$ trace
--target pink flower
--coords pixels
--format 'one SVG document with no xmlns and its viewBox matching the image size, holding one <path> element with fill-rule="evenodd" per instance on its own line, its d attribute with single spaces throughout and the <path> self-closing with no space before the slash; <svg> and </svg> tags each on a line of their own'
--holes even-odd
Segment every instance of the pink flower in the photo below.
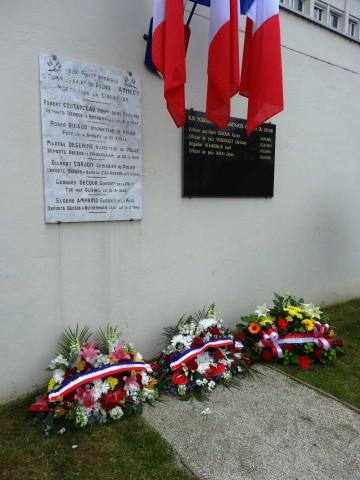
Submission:
<svg viewBox="0 0 360 480">
<path fill-rule="evenodd" d="M 123 351 L 122 345 L 117 345 L 114 352 L 109 354 L 109 358 L 115 363 L 117 363 L 121 361 L 122 360 L 128 360 L 131 358 L 129 354 L 125 354 Z"/>
<path fill-rule="evenodd" d="M 90 385 L 86 384 L 84 388 L 80 387 L 77 388 L 76 391 L 77 392 L 74 398 L 76 400 L 87 409 L 91 410 L 97 406 L 97 405 L 93 398 L 94 392 L 94 391 L 90 389 Z"/>
<path fill-rule="evenodd" d="M 130 375 L 130 377 L 128 377 L 124 376 L 123 379 L 125 382 L 125 383 L 124 387 L 123 387 L 125 391 L 129 390 L 130 386 L 130 385 L 134 385 L 136 387 L 140 388 L 140 387 L 139 383 L 138 383 L 135 375 Z"/>
<path fill-rule="evenodd" d="M 93 360 L 96 360 L 96 354 L 101 352 L 99 351 L 101 350 L 95 349 L 96 344 L 97 343 L 93 342 L 90 344 L 83 343 L 83 348 L 79 353 L 85 360 L 85 361 L 90 363 L 92 359 Z"/>
</svg>

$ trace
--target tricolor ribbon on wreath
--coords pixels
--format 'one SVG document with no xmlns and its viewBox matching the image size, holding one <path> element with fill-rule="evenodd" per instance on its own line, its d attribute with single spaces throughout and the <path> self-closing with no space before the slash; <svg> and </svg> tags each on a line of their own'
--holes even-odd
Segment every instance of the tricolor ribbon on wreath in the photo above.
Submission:
<svg viewBox="0 0 360 480">
<path fill-rule="evenodd" d="M 310 333 L 287 334 L 279 335 L 276 327 L 268 329 L 266 332 L 262 331 L 263 339 L 259 341 L 259 347 L 262 348 L 271 347 L 274 357 L 283 358 L 283 353 L 280 345 L 285 344 L 294 344 L 315 343 L 320 349 L 327 350 L 332 346 L 332 339 L 324 337 L 329 328 L 328 324 L 323 325 L 319 322 L 315 320 L 313 331 Z"/>
<path fill-rule="evenodd" d="M 239 346 L 234 344 L 234 341 L 228 337 L 224 337 L 220 339 L 214 339 L 210 340 L 203 345 L 198 347 L 191 348 L 186 350 L 170 362 L 169 361 L 169 366 L 171 370 L 175 370 L 184 364 L 201 354 L 205 351 L 210 348 L 218 348 L 231 346 L 235 346 L 235 348 L 239 348 Z"/>
<path fill-rule="evenodd" d="M 48 398 L 49 402 L 53 402 L 84 384 L 105 377 L 115 374 L 127 371 L 146 371 L 151 374 L 153 370 L 150 365 L 142 362 L 125 362 L 105 366 L 97 368 L 88 372 L 84 372 L 77 375 L 65 382 L 57 388 L 52 390 L 48 394 Z"/>
</svg>

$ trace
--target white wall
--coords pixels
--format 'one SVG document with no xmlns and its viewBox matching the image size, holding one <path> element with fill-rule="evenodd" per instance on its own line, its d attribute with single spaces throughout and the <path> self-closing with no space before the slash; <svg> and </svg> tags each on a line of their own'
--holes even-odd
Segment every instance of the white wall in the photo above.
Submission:
<svg viewBox="0 0 360 480">
<path fill-rule="evenodd" d="M 0 137 L 1 173 L 0 300 L 2 359 L 0 366 L 0 401 L 5 401 L 48 379 L 45 369 L 55 354 L 57 339 L 64 327 L 87 324 L 94 329 L 118 324 L 125 340 L 133 341 L 146 357 L 158 352 L 163 327 L 174 324 L 184 313 L 192 313 L 215 301 L 219 313 L 229 327 L 261 303 L 271 301 L 273 292 L 291 291 L 309 301 L 330 303 L 359 295 L 360 279 L 360 226 L 357 213 L 360 204 L 359 133 L 360 129 L 359 110 L 360 64 L 359 45 L 288 12 L 281 10 L 285 99 L 285 111 L 273 119 L 277 127 L 274 199 L 181 199 L 181 134 L 169 117 L 162 97 L 163 81 L 147 71 L 143 63 L 145 43 L 142 37 L 147 31 L 152 9 L 152 0 L 0 0 Z M 131 70 L 142 77 L 143 221 L 45 225 L 39 89 L 38 55 L 51 53 L 76 61 L 122 71 Z M 208 24 L 206 8 L 200 8 L 192 21 L 192 36 L 188 54 L 187 107 L 205 111 Z M 232 102 L 232 115 L 244 118 L 246 114 L 245 99 L 238 97 Z"/>
</svg>

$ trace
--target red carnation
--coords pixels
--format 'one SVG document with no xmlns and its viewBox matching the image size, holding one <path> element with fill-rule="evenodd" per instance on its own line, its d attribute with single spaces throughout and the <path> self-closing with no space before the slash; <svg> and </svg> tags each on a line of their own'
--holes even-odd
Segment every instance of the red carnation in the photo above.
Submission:
<svg viewBox="0 0 360 480">
<path fill-rule="evenodd" d="M 319 349 L 315 349 L 314 352 L 314 356 L 316 359 L 320 359 L 323 354 L 323 350 Z"/>
<path fill-rule="evenodd" d="M 192 371 L 196 371 L 198 367 L 198 363 L 194 360 L 190 360 L 186 365 L 188 369 L 188 370 Z"/>
<path fill-rule="evenodd" d="M 176 385 L 186 385 L 188 380 L 182 369 L 179 369 L 175 371 L 172 377 L 172 382 Z"/>
<path fill-rule="evenodd" d="M 199 337 L 195 337 L 193 340 L 193 341 L 191 346 L 193 347 L 198 346 L 202 346 L 204 345 L 204 341 L 203 339 Z"/>
<path fill-rule="evenodd" d="M 302 368 L 310 368 L 310 360 L 309 358 L 304 356 L 300 356 L 299 361 L 299 366 Z"/>
<path fill-rule="evenodd" d="M 221 335 L 221 331 L 216 327 L 211 327 L 210 330 L 209 329 L 211 335 Z"/>
<path fill-rule="evenodd" d="M 251 358 L 243 357 L 244 364 L 247 366 L 251 365 L 252 361 Z"/>
<path fill-rule="evenodd" d="M 283 349 L 284 351 L 287 350 L 289 352 L 293 352 L 294 350 L 294 346 L 291 344 L 284 343 L 283 345 Z"/>
<path fill-rule="evenodd" d="M 263 350 L 262 355 L 262 359 L 265 361 L 271 361 L 273 359 L 273 355 L 271 351 L 269 350 Z"/>
<path fill-rule="evenodd" d="M 340 338 L 336 340 L 336 346 L 341 347 L 343 347 L 343 340 Z"/>
<path fill-rule="evenodd" d="M 224 356 L 222 352 L 220 351 L 222 350 L 216 350 L 214 354 L 214 356 L 216 360 L 217 361 L 218 361 L 224 358 Z"/>
<path fill-rule="evenodd" d="M 170 361 L 172 357 L 172 356 L 171 354 L 167 354 L 164 358 L 164 360 L 166 363 L 170 362 Z"/>
<path fill-rule="evenodd" d="M 235 340 L 241 342 L 242 342 L 243 338 L 243 334 L 242 332 L 238 332 L 235 337 Z"/>
<path fill-rule="evenodd" d="M 277 322 L 278 326 L 283 330 L 286 330 L 287 326 L 288 323 L 286 319 L 282 318 L 280 318 Z"/>
</svg>

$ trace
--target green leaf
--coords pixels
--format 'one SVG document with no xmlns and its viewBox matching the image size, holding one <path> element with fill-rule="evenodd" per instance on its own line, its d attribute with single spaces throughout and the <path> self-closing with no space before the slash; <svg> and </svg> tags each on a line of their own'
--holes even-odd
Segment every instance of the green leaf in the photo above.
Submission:
<svg viewBox="0 0 360 480">
<path fill-rule="evenodd" d="M 58 350 L 58 353 L 62 355 L 66 358 L 70 356 L 74 349 L 77 344 L 80 348 L 83 342 L 87 342 L 90 337 L 91 337 L 92 333 L 88 326 L 84 326 L 82 330 L 79 333 L 79 328 L 77 324 L 74 332 L 68 325 L 68 328 L 64 330 L 60 336 L 58 342 L 57 346 Z"/>
</svg>

